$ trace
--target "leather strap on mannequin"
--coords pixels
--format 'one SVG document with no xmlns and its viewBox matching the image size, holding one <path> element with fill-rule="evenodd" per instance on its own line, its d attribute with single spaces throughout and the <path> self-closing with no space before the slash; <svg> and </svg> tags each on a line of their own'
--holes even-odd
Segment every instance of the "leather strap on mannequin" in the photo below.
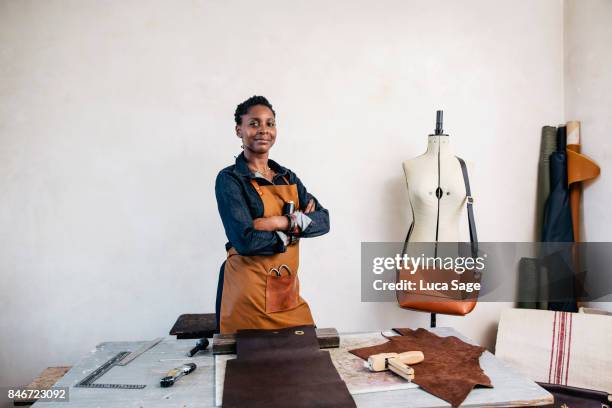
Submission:
<svg viewBox="0 0 612 408">
<path fill-rule="evenodd" d="M 476 228 L 474 219 L 473 206 L 473 197 L 471 196 L 471 192 L 467 170 L 467 167 L 463 159 L 457 157 L 458 160 L 461 166 L 465 187 L 466 191 L 467 205 L 468 219 L 470 239 L 472 250 L 472 257 L 476 259 L 478 252 L 478 241 Z"/>
</svg>

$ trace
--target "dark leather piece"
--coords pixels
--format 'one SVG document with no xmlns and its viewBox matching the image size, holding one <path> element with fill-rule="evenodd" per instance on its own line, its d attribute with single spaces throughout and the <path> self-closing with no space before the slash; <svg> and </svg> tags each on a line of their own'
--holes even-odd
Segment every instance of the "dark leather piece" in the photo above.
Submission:
<svg viewBox="0 0 612 408">
<path fill-rule="evenodd" d="M 189 339 L 212 338 L 216 330 L 217 324 L 216 314 L 212 313 L 208 313 L 206 314 L 184 314 L 180 315 L 170 331 L 169 335 L 176 335 L 178 339 Z"/>
<path fill-rule="evenodd" d="M 567 168 L 566 137 L 566 127 L 560 126 L 557 132 L 557 150 L 550 155 L 550 184 L 551 190 L 545 206 L 542 242 L 574 242 L 573 229 L 569 196 Z"/>
<path fill-rule="evenodd" d="M 569 407 L 574 408 L 600 408 L 610 406 L 610 401 L 606 392 L 592 390 L 573 387 L 546 383 L 537 383 L 551 393 L 554 397 L 554 404 L 544 406 L 546 407 L 555 408 L 565 408 Z"/>
<path fill-rule="evenodd" d="M 557 148 L 557 127 L 545 126 L 542 129 L 541 135 L 540 152 L 538 166 L 538 172 L 537 197 L 536 206 L 537 210 L 536 217 L 537 236 L 539 240 L 542 235 L 543 221 L 544 217 L 545 205 L 549 195 L 551 186 L 550 179 L 550 156 Z"/>
<path fill-rule="evenodd" d="M 320 349 L 315 330 L 313 326 L 297 326 L 289 328 L 274 330 L 241 330 L 236 333 L 236 340 L 237 360 L 244 361 L 268 361 L 287 360 L 296 357 L 305 357 L 320 355 Z M 295 334 L 303 331 L 303 335 Z"/>
<path fill-rule="evenodd" d="M 355 407 L 355 403 L 346 386 L 340 377 L 331 360 L 329 353 L 320 350 L 313 326 L 299 326 L 280 330 L 241 330 L 236 333 L 237 347 L 237 359 L 227 361 L 223 400 L 223 407 L 314 407 L 333 407 L 344 408 Z"/>
<path fill-rule="evenodd" d="M 550 158 L 551 184 L 552 188 L 546 204 L 545 211 L 542 242 L 574 242 L 569 195 L 569 191 L 567 185 L 567 160 L 565 151 L 559 151 L 552 154 Z"/>
<path fill-rule="evenodd" d="M 542 242 L 574 242 L 572 219 L 568 183 L 566 141 L 566 126 L 560 126 L 557 130 L 557 150 L 550 155 L 550 182 L 551 190 L 545 206 Z M 549 302 L 548 309 L 558 311 L 577 312 L 577 302 L 575 298 L 570 298 L 562 301 Z M 569 289 L 573 289 L 574 285 L 570 280 L 567 287 Z"/>
<path fill-rule="evenodd" d="M 426 391 L 448 402 L 455 407 L 461 404 L 476 385 L 492 387 L 489 377 L 485 375 L 479 364 L 479 357 L 485 351 L 484 347 L 470 345 L 453 336 L 445 337 L 440 337 L 424 329 L 393 329 L 401 335 L 389 337 L 389 341 L 383 344 L 354 350 L 350 350 L 351 353 L 365 360 L 371 355 L 380 353 L 414 351 L 422 351 L 425 357 L 424 361 L 411 367 L 415 370 L 415 377 L 413 381 Z"/>
</svg>

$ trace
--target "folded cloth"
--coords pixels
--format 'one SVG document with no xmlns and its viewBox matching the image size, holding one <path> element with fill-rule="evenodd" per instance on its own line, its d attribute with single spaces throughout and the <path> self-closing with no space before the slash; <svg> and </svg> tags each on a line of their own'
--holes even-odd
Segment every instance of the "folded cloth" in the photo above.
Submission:
<svg viewBox="0 0 612 408">
<path fill-rule="evenodd" d="M 301 326 L 275 330 L 239 330 L 236 335 L 237 359 L 227 361 L 223 395 L 223 408 L 242 407 L 301 407 L 306 408 L 315 407 L 355 408 L 355 402 L 333 364 L 329 353 L 321 350 L 313 326 Z"/>
<path fill-rule="evenodd" d="M 483 371 L 479 364 L 479 357 L 486 350 L 484 347 L 471 345 L 466 343 L 454 336 L 440 337 L 424 329 L 393 329 L 402 336 L 391 336 L 388 342 L 378 345 L 358 349 L 350 350 L 351 353 L 365 360 L 370 356 L 376 354 L 394 352 L 399 353 L 407 351 L 418 350 L 424 353 L 425 361 L 412 366 L 416 376 L 412 381 L 428 392 L 448 402 L 455 407 L 460 405 L 475 386 L 493 387 L 489 378 Z"/>
</svg>

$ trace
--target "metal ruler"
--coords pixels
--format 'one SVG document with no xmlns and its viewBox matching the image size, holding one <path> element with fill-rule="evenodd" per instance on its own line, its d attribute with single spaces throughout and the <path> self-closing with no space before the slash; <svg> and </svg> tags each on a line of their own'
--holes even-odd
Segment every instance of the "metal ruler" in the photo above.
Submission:
<svg viewBox="0 0 612 408">
<path fill-rule="evenodd" d="M 74 386 L 76 387 L 85 388 L 102 388 L 125 389 L 142 389 L 146 387 L 146 385 L 136 384 L 98 384 L 94 382 L 101 377 L 113 367 L 117 365 L 122 360 L 131 353 L 126 351 L 119 353 L 107 361 Z"/>
<path fill-rule="evenodd" d="M 155 339 L 144 344 L 137 349 L 131 352 L 125 357 L 116 364 L 124 367 L 126 365 L 139 356 L 148 350 L 152 348 L 162 341 L 164 339 L 161 337 Z"/>
</svg>

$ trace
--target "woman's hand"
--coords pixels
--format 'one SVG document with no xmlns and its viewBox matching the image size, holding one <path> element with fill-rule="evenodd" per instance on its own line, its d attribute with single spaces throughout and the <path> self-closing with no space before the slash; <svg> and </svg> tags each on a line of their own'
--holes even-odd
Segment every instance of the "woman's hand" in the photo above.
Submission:
<svg viewBox="0 0 612 408">
<path fill-rule="evenodd" d="M 289 227 L 289 221 L 286 216 L 272 216 L 270 217 L 265 217 L 254 219 L 253 222 L 254 227 L 256 230 L 269 231 L 286 231 Z M 316 205 L 313 198 L 308 203 L 304 211 L 305 214 L 307 214 L 315 211 Z"/>
<path fill-rule="evenodd" d="M 269 231 L 286 231 L 289 227 L 289 221 L 286 216 L 273 216 L 271 217 L 267 217 L 257 218 L 253 220 L 253 225 L 256 230 Z"/>
</svg>

